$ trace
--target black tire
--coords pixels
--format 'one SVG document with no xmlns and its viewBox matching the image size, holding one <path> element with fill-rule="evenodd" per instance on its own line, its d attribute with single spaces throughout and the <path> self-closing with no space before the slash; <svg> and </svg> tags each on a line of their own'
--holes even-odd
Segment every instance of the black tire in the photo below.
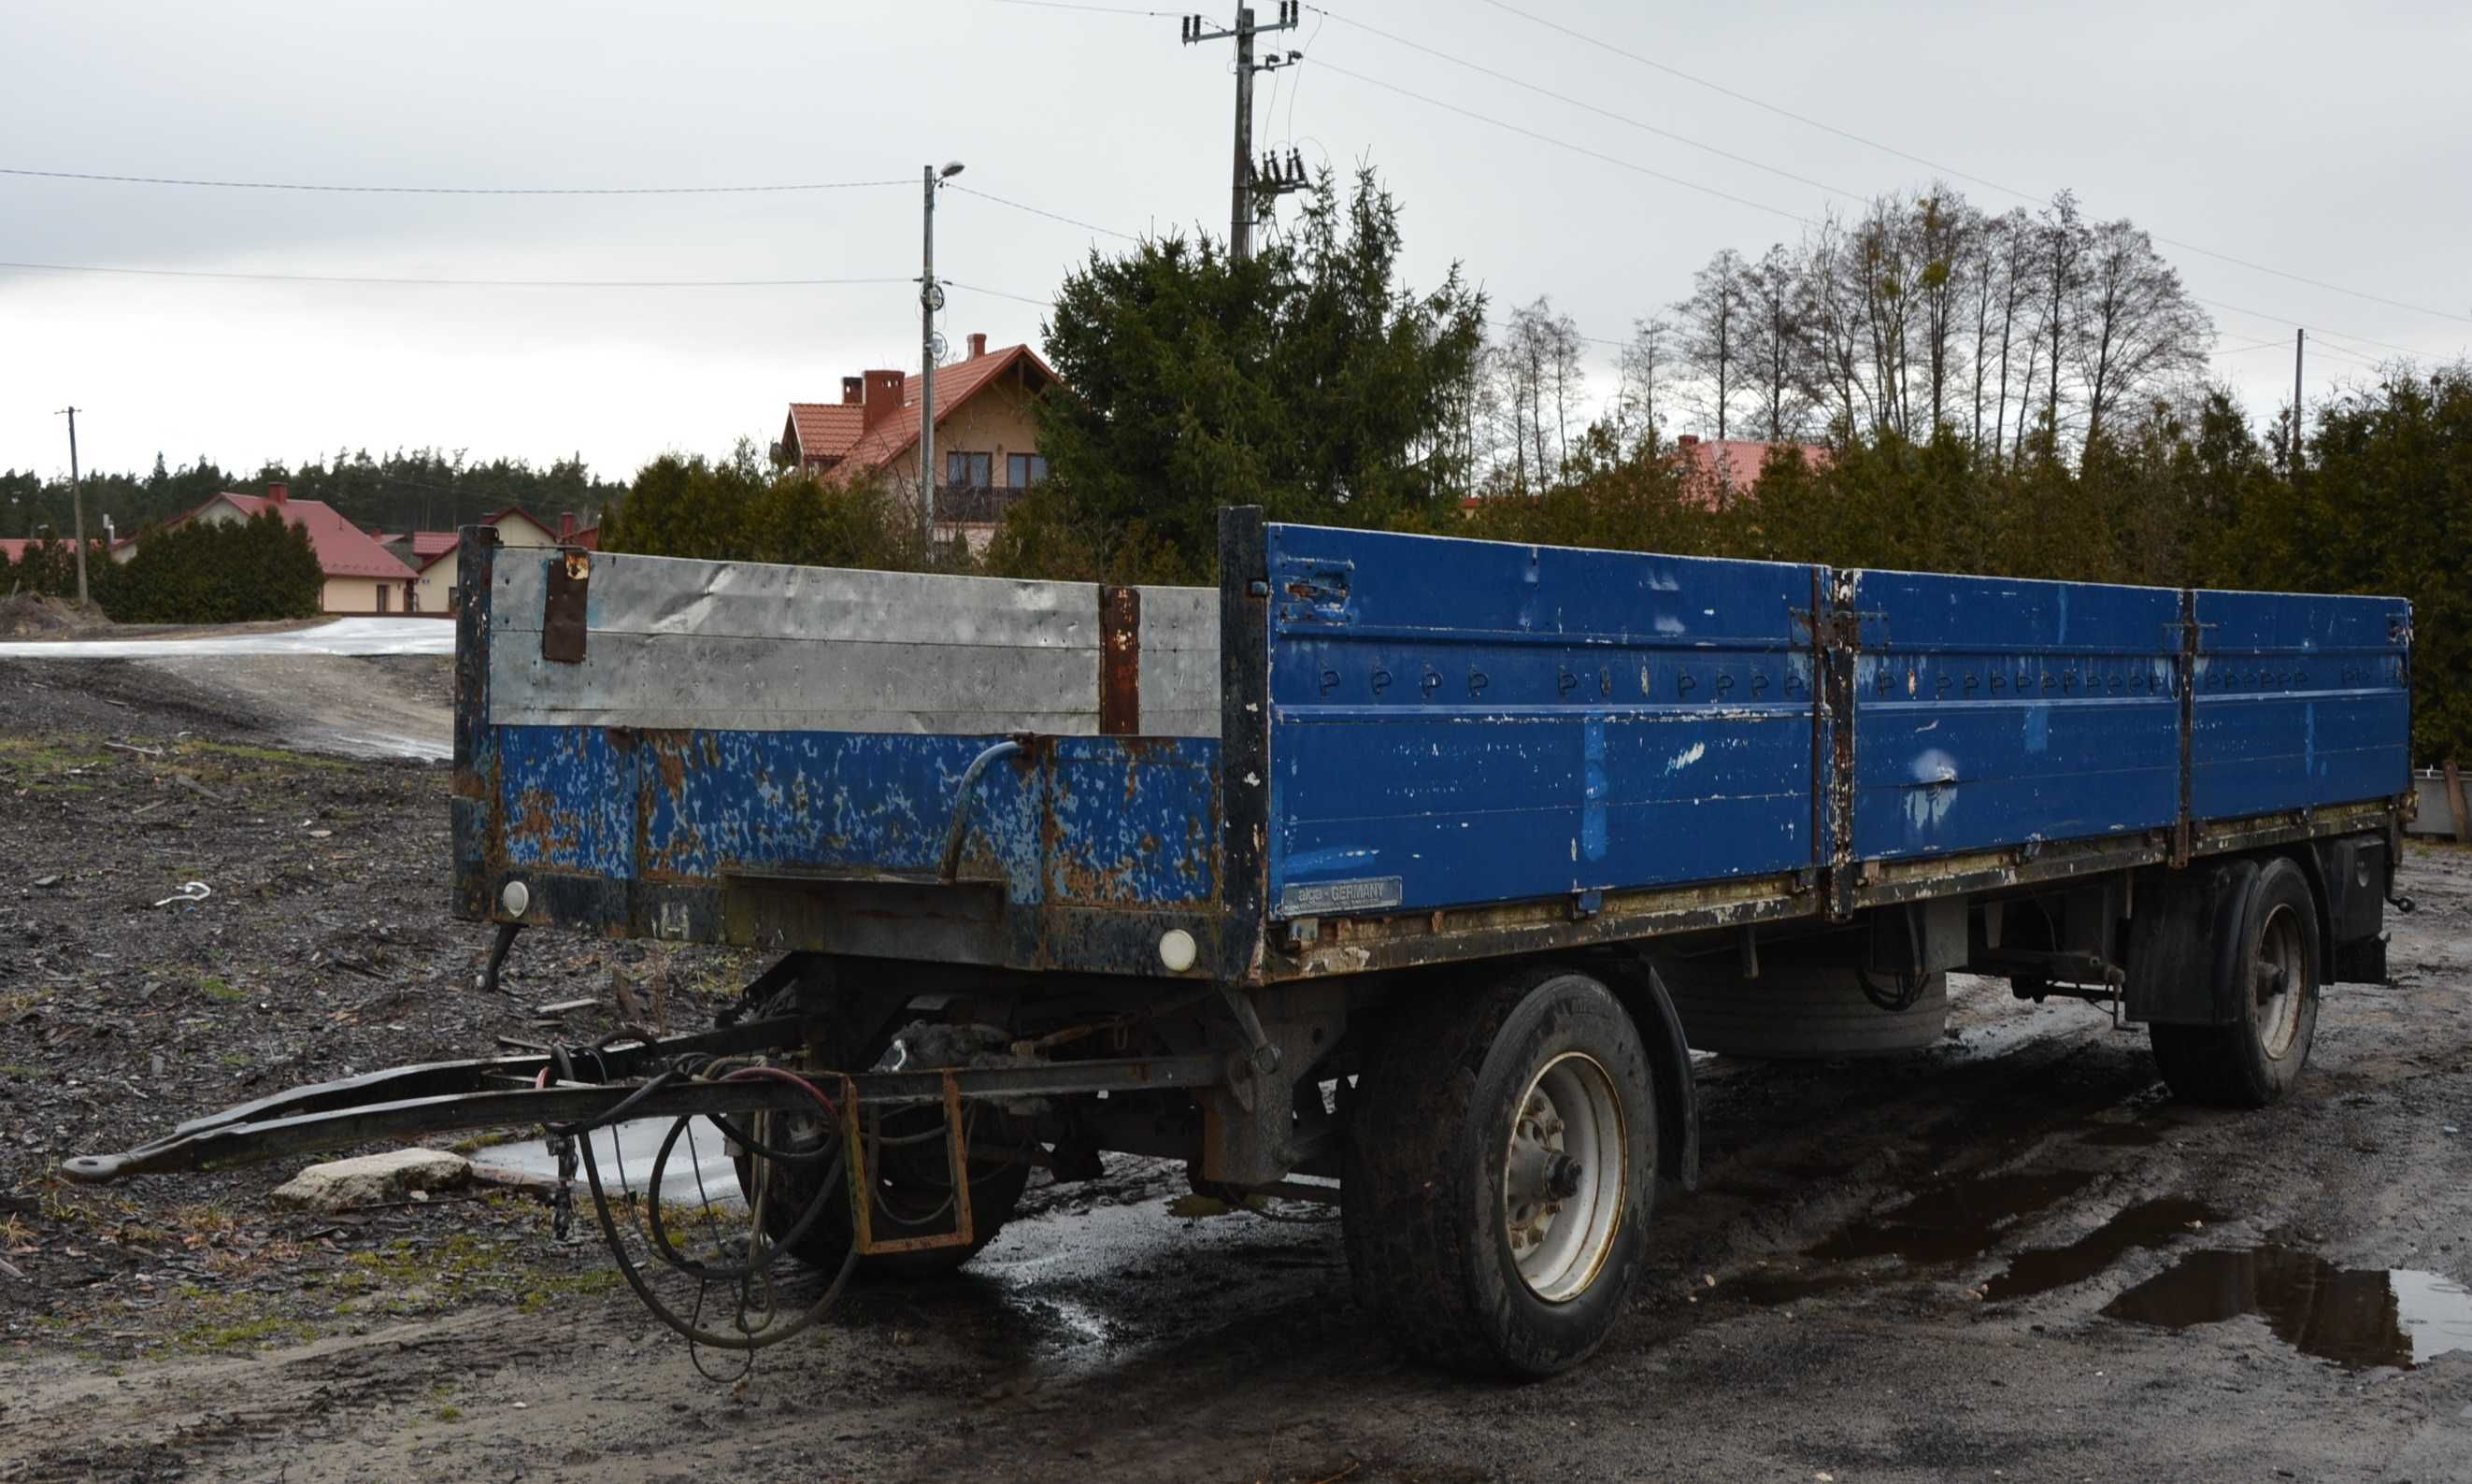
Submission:
<svg viewBox="0 0 2472 1484">
<path fill-rule="evenodd" d="M 1602 983 L 1586 975 L 1547 967 L 1490 984 L 1409 993 L 1369 1058 L 1346 1145 L 1341 1192 L 1347 1256 L 1357 1297 L 1412 1356 L 1476 1373 L 1529 1378 L 1553 1375 L 1585 1359 L 1610 1332 L 1643 1269 L 1656 1180 L 1657 1129 L 1652 1066 L 1627 1012 Z M 1604 1143 L 1622 1154 L 1609 1186 L 1603 1158 L 1555 1175 L 1551 1223 L 1511 1186 L 1515 1135 L 1527 1139 L 1534 1092 L 1567 1080 L 1566 1101 L 1592 1107 L 1587 1126 L 1619 1130 Z M 1523 1274 L 1512 1237 L 1519 1212 L 1532 1260 L 1553 1258 L 1566 1239 L 1574 1255 L 1568 1265 Z M 1597 1201 L 1561 1189 L 1593 1168 Z M 1533 1194 L 1536 1142 L 1519 1143 Z M 1583 1215 L 1565 1233 L 1560 1213 L 1564 1201 Z M 1577 1141 L 1551 1157 L 1578 1158 Z"/>
<path fill-rule="evenodd" d="M 2157 1064 L 2167 1087 L 2182 1101 L 2225 1107 L 2261 1108 L 2279 1100 L 2297 1083 L 2313 1042 L 2320 990 L 2318 907 L 2306 874 L 2293 860 L 2278 857 L 2263 864 L 2239 918 L 2241 940 L 2224 963 L 2233 982 L 2218 986 L 2218 1003 L 2234 1002 L 2242 1012 L 2233 1023 L 2222 1025 L 2152 1025 L 2149 1034 Z"/>
</svg>

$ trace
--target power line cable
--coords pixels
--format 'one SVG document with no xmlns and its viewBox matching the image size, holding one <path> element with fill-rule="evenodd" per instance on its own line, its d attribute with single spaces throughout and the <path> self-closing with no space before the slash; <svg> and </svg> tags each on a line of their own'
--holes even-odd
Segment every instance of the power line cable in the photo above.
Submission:
<svg viewBox="0 0 2472 1484">
<path fill-rule="evenodd" d="M 0 270 L 257 282 L 295 282 L 336 285 L 585 289 L 721 289 L 905 284 L 915 281 L 908 277 L 863 277 L 741 279 L 497 279 L 252 272 L 0 261 Z"/>
<path fill-rule="evenodd" d="M 1443 100 L 1432 98 L 1377 79 L 1370 78 L 1326 60 L 1320 60 L 1317 63 L 1324 68 L 1341 74 L 1400 94 L 1451 111 L 1522 134 L 1534 139 L 1581 153 L 1607 163 L 1611 163 L 1674 183 L 1682 185 L 1688 188 L 1718 196 L 1723 199 L 1804 223 L 1806 224 L 1815 224 L 1809 218 L 1671 176 L 1581 146 L 1529 130 L 1524 127 L 1489 117 Z M 1477 70 L 1537 91 L 1542 92 L 1578 106 L 1601 113 L 1623 122 L 1635 124 L 1636 122 L 1595 106 L 1548 89 L 1539 88 L 1493 71 L 1489 68 L 1476 67 Z M 1744 163 L 1752 164 L 1764 170 L 1769 170 L 1803 183 L 1812 185 L 1835 194 L 1852 197 L 1852 193 L 1782 171 L 1773 171 L 1772 167 L 1765 166 L 1742 156 L 1733 155 L 1725 152 L 1713 150 L 1713 146 L 1701 148 L 1711 148 L 1711 153 L 1723 153 L 1728 158 L 1740 160 Z M 2385 344 L 2389 347 L 2408 355 L 2416 355 L 2421 354 L 2411 348 L 2374 341 L 2366 337 L 2345 334 L 2341 338 L 2361 341 L 2366 343 L 2377 344 Z M 2235 310 L 2236 312 L 2254 313 L 2246 311 L 2239 311 L 2236 306 L 2222 305 L 2218 301 L 2200 298 L 2197 301 Z M 1662 133 L 1666 132 L 1652 126 L 1637 125 L 1649 131 Z M 2294 320 L 2280 321 L 2301 326 L 2302 321 Z M 1347 21 L 1345 17 L 1332 16 L 1349 24 L 1362 24 Z M 2279 317 L 2267 316 L 2263 318 L 2275 318 Z M 1787 116 L 1798 118 L 1800 116 L 1790 114 Z M 1496 3 L 1496 0 L 1487 0 L 1487 3 Z M 2156 241 L 2169 241 L 2158 237 Z M 1683 136 L 1674 135 L 1673 137 L 1679 139 Z M 2175 243 L 2174 246 L 2186 246 Z M 1595 339 L 1589 336 L 1582 339 Z M 1419 47 L 1420 50 L 1431 50 Z M 1920 162 L 1928 164 L 1928 160 Z M 1626 52 L 1622 55 L 1631 55 Z M 1684 140 L 1687 144 L 1692 141 Z M 1863 198 L 1855 197 L 1858 200 Z M 1363 29 L 1373 30 L 1367 27 Z M 1412 45 L 1415 43 L 1404 43 Z M 1818 126 L 1824 128 L 1828 126 Z"/>
<path fill-rule="evenodd" d="M 2330 333 L 2320 330 L 2317 324 L 2209 298 L 2192 295 L 2195 301 L 2210 307 L 2299 328 L 2306 328 L 2321 336 Z M 2418 359 L 2426 359 L 2430 353 L 2415 348 L 2343 332 L 2337 336 L 2337 340 L 2355 342 L 2365 345 L 2374 345 Z"/>
<path fill-rule="evenodd" d="M 2033 202 L 2050 205 L 2054 199 L 2047 193 L 2028 191 L 1951 167 L 1723 85 L 1619 45 L 1607 39 L 1561 24 L 1501 0 L 1484 0 L 1491 7 L 1652 69 L 1793 121 L 1928 168 L 1937 173 L 1976 183 Z M 2182 240 L 2152 233 L 2154 241 L 2260 272 L 2410 312 L 2472 323 L 2472 316 L 2400 300 L 2275 268 Z"/>
<path fill-rule="evenodd" d="M 997 196 L 955 181 L 947 181 L 944 188 L 982 199 L 1013 209 L 1107 236 L 1134 242 L 1143 240 L 1135 234 L 1124 232 Z"/>
<path fill-rule="evenodd" d="M 1870 198 L 1693 138 L 1628 116 L 1483 64 L 1317 6 L 1307 6 L 1322 15 L 1391 42 L 1639 130 L 1828 193 L 1860 202 Z"/>
<path fill-rule="evenodd" d="M 1165 17 L 1180 13 L 1125 7 L 1082 3 L 1077 0 L 989 0 L 989 3 L 1037 9 L 1058 10 L 1151 17 Z"/>
<path fill-rule="evenodd" d="M 1806 224 L 1818 224 L 1801 214 L 1705 185 L 1466 108 L 1352 70 L 1326 60 L 1316 60 L 1315 66 L 1517 134 L 1522 136 L 1694 191 Z"/>
<path fill-rule="evenodd" d="M 1014 294 L 1010 292 L 967 283 L 947 278 L 942 281 L 953 288 L 1052 309 L 1056 306 L 1051 299 Z"/>
<path fill-rule="evenodd" d="M 522 187 L 416 186 L 264 181 L 122 175 L 0 167 L 0 175 L 22 177 L 262 191 L 404 195 L 489 196 L 629 196 L 753 194 L 772 194 L 868 188 L 915 184 L 914 180 L 894 179 L 701 186 Z"/>
</svg>

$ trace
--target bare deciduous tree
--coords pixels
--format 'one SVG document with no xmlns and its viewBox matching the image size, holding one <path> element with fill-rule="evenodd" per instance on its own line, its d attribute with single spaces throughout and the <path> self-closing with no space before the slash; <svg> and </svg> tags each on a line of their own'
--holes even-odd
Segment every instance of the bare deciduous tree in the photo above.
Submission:
<svg viewBox="0 0 2472 1484">
<path fill-rule="evenodd" d="M 2086 443 L 2093 444 L 2124 402 L 2153 391 L 2169 377 L 2200 369 L 2213 332 L 2207 317 L 2188 294 L 2175 269 L 2157 256 L 2148 234 L 2123 220 L 2094 225 L 2083 232 L 2072 363 L 2085 404 Z"/>
<path fill-rule="evenodd" d="M 2040 218 L 2041 234 L 2045 242 L 2042 259 L 2044 322 L 2039 332 L 2048 342 L 2048 391 L 2044 424 L 2056 449 L 2061 429 L 2060 381 L 2080 275 L 2080 264 L 2085 249 L 2085 233 L 2073 191 L 2062 190 Z"/>
<path fill-rule="evenodd" d="M 1618 439 L 1624 449 L 1654 449 L 1659 436 L 1659 403 L 1674 375 L 1676 335 L 1675 324 L 1659 316 L 1635 320 L 1632 336 L 1621 350 L 1619 362 L 1620 382 L 1613 415 Z"/>
<path fill-rule="evenodd" d="M 1751 431 L 1771 442 L 1798 439 L 1805 434 L 1810 408 L 1808 389 L 1813 380 L 1811 337 L 1804 318 L 1807 306 L 1797 258 L 1780 243 L 1742 275 L 1744 312 L 1740 337 L 1744 382 L 1751 397 Z"/>
<path fill-rule="evenodd" d="M 1913 202 L 1906 217 L 1919 312 L 1916 327 L 1925 372 L 1929 416 L 1920 436 L 1935 436 L 1946 422 L 1946 397 L 1955 375 L 1959 313 L 1966 291 L 1972 241 L 1980 233 L 1981 218 L 1959 194 L 1937 183 L 1930 194 Z"/>
<path fill-rule="evenodd" d="M 1531 492 L 1547 488 L 1557 480 L 1568 456 L 1571 422 L 1579 414 L 1586 382 L 1577 323 L 1568 316 L 1555 314 L 1549 297 L 1514 309 L 1500 340 L 1487 353 L 1491 395 L 1503 439 L 1509 449 L 1513 487 Z"/>
<path fill-rule="evenodd" d="M 1832 213 L 1803 243 L 1801 271 L 1804 304 L 1802 318 L 1809 331 L 1814 358 L 1811 371 L 1815 400 L 1829 409 L 1831 418 L 1849 436 L 1876 419 L 1876 408 L 1870 404 L 1867 379 L 1864 376 L 1859 326 L 1862 318 L 1848 263 L 1851 250 L 1847 231 Z"/>
<path fill-rule="evenodd" d="M 1741 354 L 1746 313 L 1745 283 L 1748 269 L 1738 251 L 1725 247 L 1696 274 L 1694 294 L 1674 306 L 1679 320 L 1681 362 L 1697 379 L 1694 390 L 1703 423 L 1711 426 L 1720 441 L 1726 437 L 1732 402 L 1741 394 Z"/>
</svg>

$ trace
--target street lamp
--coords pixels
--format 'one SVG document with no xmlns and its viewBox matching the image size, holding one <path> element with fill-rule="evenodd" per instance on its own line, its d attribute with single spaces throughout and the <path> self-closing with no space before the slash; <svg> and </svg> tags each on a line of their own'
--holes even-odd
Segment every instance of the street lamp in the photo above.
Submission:
<svg viewBox="0 0 2472 1484">
<path fill-rule="evenodd" d="M 940 167 L 924 166 L 923 255 L 920 296 L 921 327 L 921 383 L 919 450 L 919 495 L 922 554 L 932 554 L 934 537 L 934 382 L 936 364 L 934 318 L 942 303 L 942 292 L 934 272 L 934 212 L 938 185 L 963 171 L 963 162 L 951 161 Z"/>
</svg>

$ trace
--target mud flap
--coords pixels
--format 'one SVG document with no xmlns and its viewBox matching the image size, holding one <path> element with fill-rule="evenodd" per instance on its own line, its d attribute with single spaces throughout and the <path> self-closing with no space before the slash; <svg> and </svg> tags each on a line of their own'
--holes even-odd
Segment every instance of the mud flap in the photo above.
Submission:
<svg viewBox="0 0 2472 1484">
<path fill-rule="evenodd" d="M 1689 1050 L 1680 1021 L 1665 984 L 1652 966 L 1636 957 L 1606 961 L 1600 965 L 1607 984 L 1632 1019 L 1654 1071 L 1658 1137 L 1658 1182 L 1665 1195 L 1695 1190 L 1700 1181 L 1700 1119 Z"/>
<path fill-rule="evenodd" d="M 2151 868 L 2136 877 L 2123 1019 L 2154 1024 L 2210 1025 L 2233 1024 L 2245 1011 L 2237 978 L 2247 910 L 2262 868 L 2256 860 L 2233 860 L 2171 871 Z"/>
</svg>

